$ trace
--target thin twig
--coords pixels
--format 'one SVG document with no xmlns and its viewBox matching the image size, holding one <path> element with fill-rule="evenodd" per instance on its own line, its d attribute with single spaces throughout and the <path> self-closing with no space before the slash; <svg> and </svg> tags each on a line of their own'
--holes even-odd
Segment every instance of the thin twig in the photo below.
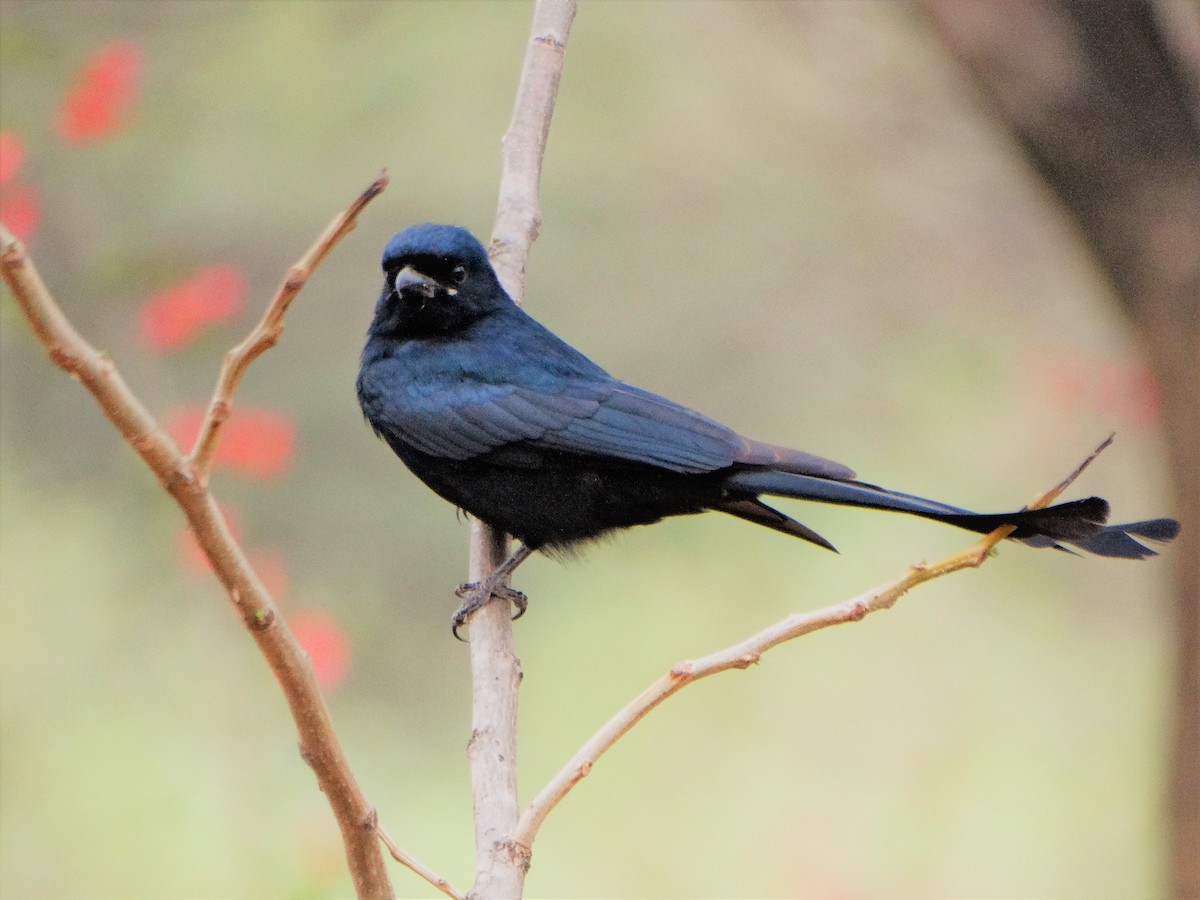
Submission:
<svg viewBox="0 0 1200 900">
<path fill-rule="evenodd" d="M 408 868 L 421 877 L 434 887 L 454 900 L 463 900 L 464 896 L 454 889 L 446 879 L 440 876 L 411 856 L 398 845 L 383 825 L 376 823 L 376 829 L 380 839 L 395 860 Z"/>
<path fill-rule="evenodd" d="M 678 663 L 610 719 L 567 763 L 547 784 L 526 808 L 513 832 L 512 841 L 529 851 L 540 827 L 551 810 L 590 772 L 597 760 L 654 708 L 684 687 L 708 676 L 734 669 L 744 669 L 758 662 L 763 653 L 780 644 L 831 626 L 859 621 L 871 613 L 890 608 L 907 592 L 918 585 L 963 569 L 980 567 L 997 544 L 1012 533 L 1014 526 L 1003 526 L 987 535 L 966 550 L 933 564 L 912 565 L 900 578 L 850 599 L 812 612 L 793 614 L 740 642 L 704 657 Z M 1111 435 L 1064 481 L 1035 498 L 1026 508 L 1035 509 L 1049 504 L 1067 488 L 1112 440 Z"/>
<path fill-rule="evenodd" d="M 522 895 L 529 854 L 508 839 L 519 813 L 516 776 L 516 736 L 517 692 L 522 674 L 514 649 L 508 603 L 489 603 L 475 613 L 469 623 L 472 682 L 472 736 L 468 746 L 474 804 L 476 848 L 476 878 L 470 897 L 518 898 Z M 491 256 L 500 280 L 514 300 L 521 302 L 529 250 L 541 225 L 538 195 L 543 157 L 562 69 L 565 49 L 576 10 L 575 0 L 537 0 L 511 121 L 502 141 L 503 163 Z M 476 521 L 471 531 L 469 573 L 472 581 L 483 579 L 506 559 L 509 538 Z"/>
<path fill-rule="evenodd" d="M 228 529 L 213 496 L 191 464 L 132 392 L 111 360 L 97 350 L 76 331 L 41 280 L 24 247 L 0 225 L 0 271 L 51 360 L 82 383 L 92 393 L 102 411 L 141 458 L 180 507 L 219 580 L 278 681 L 291 710 L 299 737 L 301 756 L 313 770 L 337 820 L 357 895 L 368 899 L 394 896 L 375 831 L 377 817 L 360 789 L 342 752 L 306 653 L 300 647 L 241 548 Z M 283 313 L 309 273 L 342 234 L 352 227 L 353 217 L 378 190 L 370 190 L 351 205 L 302 260 L 303 276 L 293 283 L 290 275 L 285 297 L 271 304 L 278 307 L 273 326 L 276 337 Z M 221 381 L 229 380 L 223 402 L 228 403 L 246 365 L 273 342 L 273 337 L 247 351 L 244 361 L 225 366 Z"/>
<path fill-rule="evenodd" d="M 293 299 L 304 286 L 314 270 L 337 243 L 355 227 L 358 213 L 389 184 L 385 170 L 347 209 L 335 217 L 304 255 L 288 271 L 274 298 L 267 307 L 260 321 L 243 341 L 226 353 L 212 398 L 189 458 L 195 475 L 202 483 L 206 483 L 222 425 L 232 412 L 233 396 L 248 366 L 260 355 L 276 343 L 283 331 L 283 319 Z"/>
</svg>

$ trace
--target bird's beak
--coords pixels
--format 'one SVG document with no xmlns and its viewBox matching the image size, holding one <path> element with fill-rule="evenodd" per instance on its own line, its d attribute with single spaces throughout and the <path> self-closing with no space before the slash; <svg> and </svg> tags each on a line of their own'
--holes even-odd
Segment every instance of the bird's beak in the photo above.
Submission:
<svg viewBox="0 0 1200 900">
<path fill-rule="evenodd" d="M 406 266 L 395 276 L 394 287 L 398 294 L 413 293 L 419 294 L 428 299 L 432 299 L 442 287 L 435 280 L 427 276 L 410 266 Z"/>
</svg>

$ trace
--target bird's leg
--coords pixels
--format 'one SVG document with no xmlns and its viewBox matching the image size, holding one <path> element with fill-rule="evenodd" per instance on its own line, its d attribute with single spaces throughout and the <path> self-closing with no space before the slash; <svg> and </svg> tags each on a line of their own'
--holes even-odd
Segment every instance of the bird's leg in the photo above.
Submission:
<svg viewBox="0 0 1200 900">
<path fill-rule="evenodd" d="M 510 602 L 517 610 L 514 620 L 520 618 L 527 609 L 527 599 L 524 594 L 511 588 L 504 583 L 511 574 L 534 551 L 523 543 L 499 566 L 481 581 L 461 584 L 454 593 L 464 601 L 452 618 L 452 634 L 459 639 L 458 629 L 463 625 L 471 614 L 495 598 Z"/>
</svg>

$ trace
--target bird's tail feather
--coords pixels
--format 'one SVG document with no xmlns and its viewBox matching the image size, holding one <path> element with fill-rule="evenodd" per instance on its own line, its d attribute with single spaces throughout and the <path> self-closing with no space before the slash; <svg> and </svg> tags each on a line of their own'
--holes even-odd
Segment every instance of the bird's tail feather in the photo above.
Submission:
<svg viewBox="0 0 1200 900">
<path fill-rule="evenodd" d="M 1100 497 L 1091 497 L 1033 510 L 1029 509 L 997 514 L 980 514 L 958 507 L 856 481 L 839 481 L 804 475 L 761 469 L 736 472 L 725 481 L 726 488 L 755 495 L 762 494 L 906 513 L 946 523 L 978 533 L 987 533 L 1007 524 L 1016 527 L 1011 537 L 1037 547 L 1058 547 L 1067 544 L 1098 555 L 1123 558 L 1142 558 L 1155 555 L 1154 551 L 1138 541 L 1136 537 L 1157 541 L 1168 541 L 1178 533 L 1178 523 L 1170 519 L 1156 519 L 1118 525 L 1106 526 L 1110 505 Z M 722 509 L 756 522 L 764 516 L 761 512 L 751 515 L 748 510 Z M 767 522 L 759 522 L 791 534 L 791 529 Z M 759 503 L 761 509 L 771 510 Z"/>
<path fill-rule="evenodd" d="M 1170 542 L 1178 533 L 1181 527 L 1175 519 L 1160 518 L 1129 523 L 1109 525 L 1090 537 L 1062 542 L 1100 556 L 1129 559 L 1142 559 L 1158 555 L 1156 551 L 1135 538 L 1159 542 Z M 1036 547 L 1054 547 L 1061 550 L 1070 550 L 1048 537 L 1035 536 L 1024 539 L 1024 543 Z"/>
<path fill-rule="evenodd" d="M 726 513 L 807 541 L 836 553 L 836 548 L 828 541 L 813 530 L 755 498 L 744 497 L 728 500 L 713 508 Z"/>
</svg>

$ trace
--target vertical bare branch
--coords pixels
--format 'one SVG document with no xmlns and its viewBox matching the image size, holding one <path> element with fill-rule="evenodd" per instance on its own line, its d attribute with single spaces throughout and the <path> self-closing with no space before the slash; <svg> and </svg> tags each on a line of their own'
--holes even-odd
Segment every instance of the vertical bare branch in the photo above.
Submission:
<svg viewBox="0 0 1200 900">
<path fill-rule="evenodd" d="M 476 881 L 470 896 L 512 898 L 521 897 L 529 853 L 509 840 L 519 813 L 516 779 L 517 690 L 522 675 L 514 649 L 508 604 L 490 603 L 474 614 L 470 622 L 470 646 L 473 687 L 472 735 L 468 751 L 471 766 L 476 836 Z M 538 197 L 543 156 L 560 78 L 566 44 L 576 10 L 575 0 L 536 0 L 531 31 L 510 125 L 502 141 L 503 167 L 490 256 L 502 283 L 516 302 L 522 301 L 527 255 L 542 223 Z M 509 538 L 476 521 L 472 526 L 469 567 L 470 579 L 480 580 L 500 565 L 508 553 Z"/>
<path fill-rule="evenodd" d="M 542 222 L 539 198 L 542 163 L 560 80 L 567 41 L 576 10 L 575 0 L 536 0 L 531 32 L 510 125 L 502 139 L 503 165 L 490 255 L 504 288 L 518 302 L 522 302 L 526 267 L 531 245 L 538 236 Z"/>
</svg>

